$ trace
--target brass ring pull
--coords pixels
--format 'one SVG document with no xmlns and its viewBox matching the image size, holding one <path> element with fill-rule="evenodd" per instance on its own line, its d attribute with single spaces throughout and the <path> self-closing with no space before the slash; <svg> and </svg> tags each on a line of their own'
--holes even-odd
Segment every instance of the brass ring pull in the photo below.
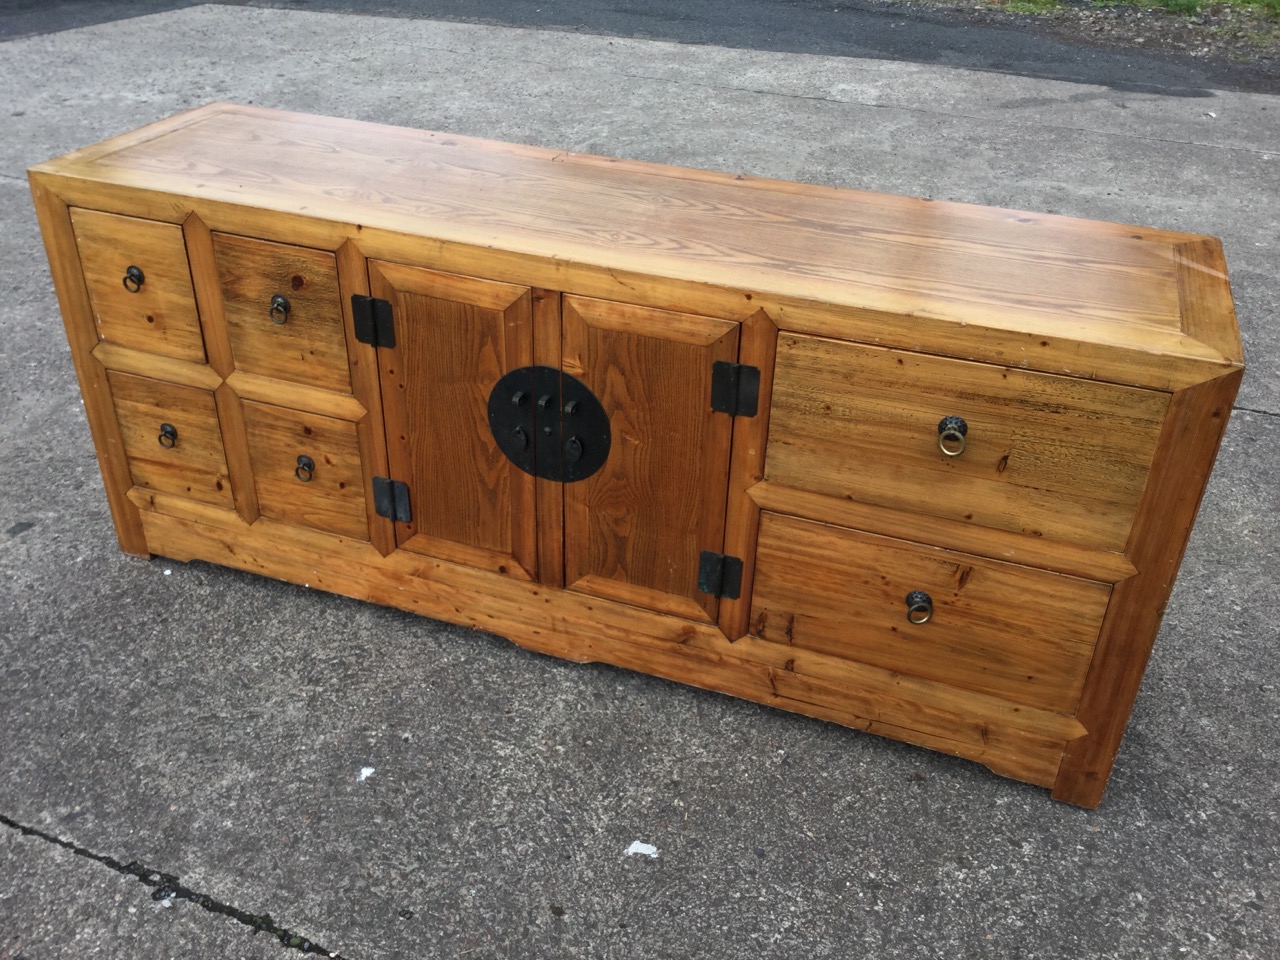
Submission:
<svg viewBox="0 0 1280 960">
<path fill-rule="evenodd" d="M 283 324 L 287 321 L 291 306 L 287 298 L 280 294 L 276 294 L 271 298 L 270 305 L 269 314 L 272 321 L 277 324 Z"/>
<path fill-rule="evenodd" d="M 961 455 L 965 452 L 968 426 L 963 418 L 956 416 L 946 416 L 938 423 L 938 446 L 945 455 L 953 457 Z"/>
<path fill-rule="evenodd" d="M 920 625 L 926 623 L 931 619 L 933 611 L 933 602 L 930 596 L 923 591 L 913 590 L 906 596 L 907 612 L 907 618 L 911 624 Z"/>
<path fill-rule="evenodd" d="M 313 478 L 315 467 L 314 461 L 309 456 L 303 455 L 299 455 L 296 462 L 295 477 L 302 482 L 310 482 Z"/>
<path fill-rule="evenodd" d="M 145 277 L 143 271 L 135 265 L 129 265 L 127 269 L 122 281 L 124 288 L 132 293 L 137 293 L 145 281 Z"/>
<path fill-rule="evenodd" d="M 158 441 L 161 446 L 167 448 L 172 448 L 176 446 L 178 436 L 176 428 L 171 424 L 166 422 L 161 424 Z"/>
</svg>

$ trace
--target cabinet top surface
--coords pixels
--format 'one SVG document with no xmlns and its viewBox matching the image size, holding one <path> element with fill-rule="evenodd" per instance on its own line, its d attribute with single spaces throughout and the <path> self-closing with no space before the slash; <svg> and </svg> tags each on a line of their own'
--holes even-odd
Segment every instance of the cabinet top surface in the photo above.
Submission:
<svg viewBox="0 0 1280 960">
<path fill-rule="evenodd" d="M 329 220 L 635 274 L 705 283 L 793 302 L 825 302 L 867 311 L 1087 342 L 1143 354 L 1159 354 L 1201 369 L 1198 380 L 1239 364 L 1241 354 L 1224 262 L 1218 241 L 1193 235 L 1056 216 L 699 171 L 253 107 L 214 103 L 35 167 L 34 172 Z"/>
</svg>

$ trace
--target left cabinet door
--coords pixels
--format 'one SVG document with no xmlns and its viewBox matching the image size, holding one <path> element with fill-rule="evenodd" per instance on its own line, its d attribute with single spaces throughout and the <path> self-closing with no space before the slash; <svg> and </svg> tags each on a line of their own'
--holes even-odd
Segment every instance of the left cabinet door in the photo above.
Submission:
<svg viewBox="0 0 1280 960">
<path fill-rule="evenodd" d="M 488 398 L 494 386 L 506 372 L 533 364 L 532 296 L 529 288 L 380 261 L 369 261 L 372 296 L 392 303 L 396 343 L 378 349 L 391 478 L 408 486 L 411 520 L 395 524 L 398 547 L 526 580 L 536 577 L 535 479 L 512 464 L 496 444 L 488 423 Z"/>
</svg>

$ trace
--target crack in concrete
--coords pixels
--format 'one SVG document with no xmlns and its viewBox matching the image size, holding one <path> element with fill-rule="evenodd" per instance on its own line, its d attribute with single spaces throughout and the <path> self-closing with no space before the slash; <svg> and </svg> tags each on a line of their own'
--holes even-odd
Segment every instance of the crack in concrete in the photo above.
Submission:
<svg viewBox="0 0 1280 960">
<path fill-rule="evenodd" d="M 25 825 L 0 813 L 0 823 L 20 833 L 61 847 L 78 856 L 100 864 L 125 876 L 131 876 L 152 889 L 151 898 L 157 902 L 176 899 L 188 901 L 209 912 L 231 918 L 252 929 L 253 933 L 266 932 L 278 940 L 284 947 L 337 960 L 343 960 L 340 956 L 288 929 L 278 926 L 268 914 L 254 915 L 191 889 L 180 882 L 177 876 L 163 873 L 136 861 L 125 864 L 109 856 L 97 853 L 34 827 Z"/>
<path fill-rule="evenodd" d="M 1280 412 L 1247 407 L 1243 406 L 1235 406 L 1233 410 L 1253 413 L 1270 417 L 1280 417 Z"/>
</svg>

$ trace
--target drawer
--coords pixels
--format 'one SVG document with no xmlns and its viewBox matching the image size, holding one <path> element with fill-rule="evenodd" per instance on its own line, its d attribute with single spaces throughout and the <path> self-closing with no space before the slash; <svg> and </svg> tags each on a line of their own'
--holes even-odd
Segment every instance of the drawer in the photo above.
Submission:
<svg viewBox="0 0 1280 960">
<path fill-rule="evenodd" d="M 226 321 L 237 370 L 345 393 L 352 391 L 335 257 L 331 253 L 302 247 L 214 233 L 213 243 Z"/>
<path fill-rule="evenodd" d="M 177 225 L 76 208 L 71 213 L 76 242 L 100 340 L 192 362 L 205 362 L 205 351 L 193 291 L 182 229 Z"/>
<path fill-rule="evenodd" d="M 1113 551 L 1123 551 L 1168 406 L 1168 395 L 1154 391 L 786 333 L 779 338 L 765 474 L 770 481 L 832 496 Z M 962 418 L 965 428 L 963 452 L 950 456 L 940 448 L 939 425 L 947 417 Z"/>
<path fill-rule="evenodd" d="M 261 515 L 284 522 L 324 530 L 354 539 L 368 541 L 369 535 L 363 475 L 355 423 L 253 401 L 242 401 L 242 406 L 253 474 Z"/>
<path fill-rule="evenodd" d="M 1108 585 L 767 512 L 761 518 L 750 629 L 759 638 L 1068 714 L 1074 713 L 1110 594 Z M 907 596 L 917 590 L 930 597 L 932 612 L 926 623 L 912 623 L 908 617 Z"/>
<path fill-rule="evenodd" d="M 221 431 L 212 392 L 115 371 L 107 371 L 108 378 L 133 483 L 137 486 L 229 509 L 234 509 Z"/>
</svg>

